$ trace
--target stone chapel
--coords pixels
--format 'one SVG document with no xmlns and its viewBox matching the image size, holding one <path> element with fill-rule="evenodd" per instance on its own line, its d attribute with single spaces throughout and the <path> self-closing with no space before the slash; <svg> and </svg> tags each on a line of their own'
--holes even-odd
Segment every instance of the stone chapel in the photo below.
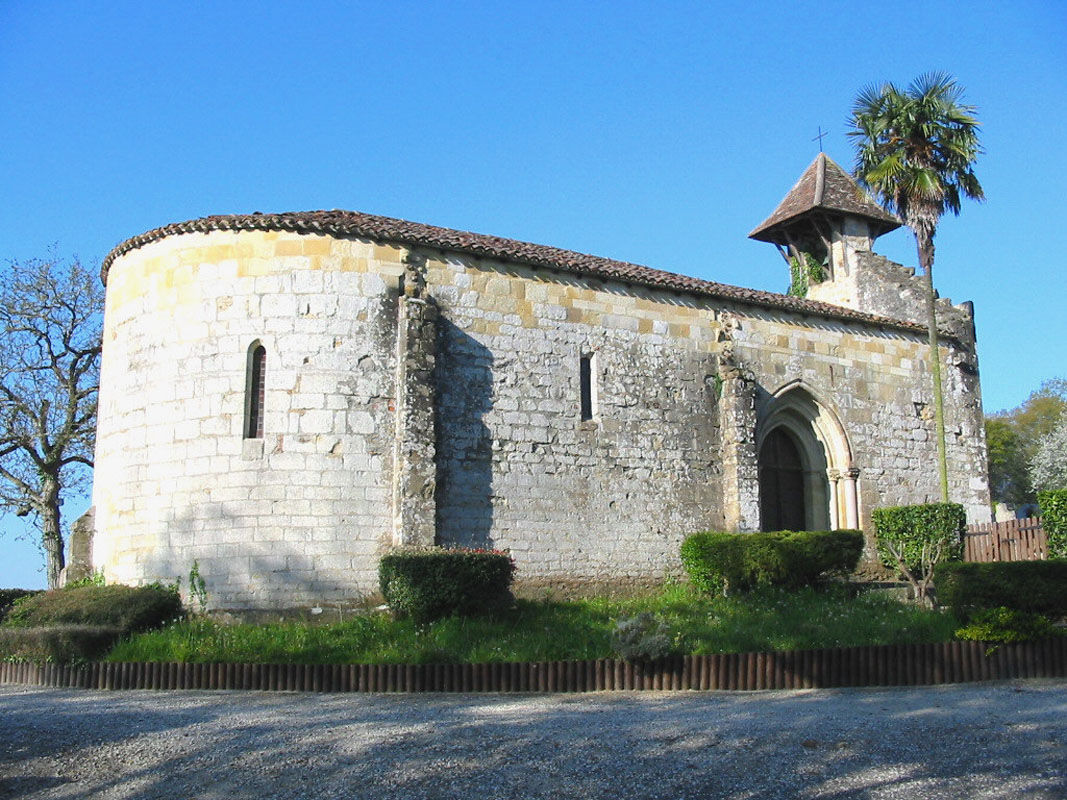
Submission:
<svg viewBox="0 0 1067 800">
<path fill-rule="evenodd" d="M 746 289 L 556 248 L 348 211 L 215 216 L 164 226 L 124 241 L 105 258 L 106 303 L 90 563 L 111 581 L 135 583 L 185 576 L 196 561 L 215 608 L 279 608 L 352 602 L 376 590 L 378 557 L 393 546 L 434 544 L 507 549 L 515 557 L 520 584 L 649 582 L 679 570 L 678 545 L 688 533 L 704 530 L 870 528 L 872 508 L 939 499 L 923 283 L 912 271 L 872 252 L 873 241 L 901 224 L 871 201 L 839 166 L 820 153 L 771 216 L 750 234 L 804 265 L 811 283 L 806 298 Z M 972 308 L 939 299 L 951 493 L 975 522 L 989 520 L 984 434 Z"/>
</svg>

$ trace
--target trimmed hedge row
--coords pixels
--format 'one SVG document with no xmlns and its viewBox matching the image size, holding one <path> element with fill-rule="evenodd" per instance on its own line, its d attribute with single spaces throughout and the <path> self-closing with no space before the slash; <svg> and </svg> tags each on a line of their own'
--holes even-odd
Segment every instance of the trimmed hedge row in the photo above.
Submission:
<svg viewBox="0 0 1067 800">
<path fill-rule="evenodd" d="M 4 657 L 41 663 L 45 662 L 63 664 L 85 660 L 95 660 L 103 658 L 122 636 L 124 631 L 117 627 L 82 625 L 56 625 L 58 626 L 24 628 L 14 627 L 0 627 L 0 653 Z"/>
<path fill-rule="evenodd" d="M 686 537 L 681 546 L 681 560 L 694 586 L 703 591 L 712 594 L 749 590 L 761 585 L 770 585 L 797 588 L 810 585 L 829 577 L 847 575 L 854 571 L 863 550 L 864 538 L 862 531 L 840 530 L 836 531 L 788 531 L 740 534 L 717 532 L 703 532 Z"/>
<path fill-rule="evenodd" d="M 510 589 L 515 570 L 514 561 L 508 553 L 497 551 L 434 548 L 395 551 L 383 557 L 378 565 L 380 590 L 395 614 L 412 618 L 415 622 L 421 624 L 452 615 L 472 615 L 492 613 L 510 606 L 513 600 Z"/>
<path fill-rule="evenodd" d="M 1052 559 L 1044 561 L 1027 561 L 982 563 L 966 562 L 948 562 L 940 564 L 936 569 L 935 580 L 939 602 L 950 607 L 961 620 L 970 620 L 977 611 L 1002 608 L 1043 615 L 1055 620 L 1067 615 L 1067 559 Z"/>
<path fill-rule="evenodd" d="M 156 584 L 138 587 L 119 585 L 97 586 L 93 585 L 57 589 L 21 598 L 8 613 L 4 626 L 21 628 L 72 625 L 95 626 L 119 629 L 125 634 L 149 630 L 181 616 L 183 612 L 180 596 L 174 589 Z"/>
<path fill-rule="evenodd" d="M 1047 537 L 1050 555 L 1054 557 L 1067 557 L 1067 489 L 1038 492 L 1038 501 L 1042 515 L 1042 524 Z"/>
</svg>

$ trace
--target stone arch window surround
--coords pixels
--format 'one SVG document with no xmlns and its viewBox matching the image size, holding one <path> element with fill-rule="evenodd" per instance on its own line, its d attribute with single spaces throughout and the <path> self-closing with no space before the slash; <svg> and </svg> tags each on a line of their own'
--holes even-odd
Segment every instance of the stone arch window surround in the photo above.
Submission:
<svg viewBox="0 0 1067 800">
<path fill-rule="evenodd" d="M 757 451 L 760 455 L 760 487 L 762 504 L 764 492 L 776 491 L 770 480 L 774 473 L 773 452 L 783 436 L 796 448 L 803 477 L 804 526 L 811 530 L 845 528 L 858 529 L 860 525 L 858 481 L 859 471 L 853 464 L 852 449 L 838 415 L 799 379 L 784 385 L 773 394 L 762 410 L 757 428 Z"/>
<path fill-rule="evenodd" d="M 266 347 L 258 338 L 250 344 L 247 351 L 243 426 L 243 439 L 262 441 L 264 435 L 267 359 Z"/>
</svg>

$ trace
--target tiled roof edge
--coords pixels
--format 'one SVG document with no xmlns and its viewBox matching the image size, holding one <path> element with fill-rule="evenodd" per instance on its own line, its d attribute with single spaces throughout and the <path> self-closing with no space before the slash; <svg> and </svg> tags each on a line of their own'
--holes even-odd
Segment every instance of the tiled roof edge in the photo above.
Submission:
<svg viewBox="0 0 1067 800">
<path fill-rule="evenodd" d="M 335 210 L 290 213 L 210 216 L 160 227 L 123 241 L 108 253 L 101 265 L 101 278 L 106 284 L 108 272 L 115 259 L 141 247 L 174 235 L 220 231 L 288 231 L 297 233 L 360 237 L 410 246 L 426 246 L 441 250 L 520 263 L 633 284 L 725 299 L 756 306 L 859 322 L 913 332 L 925 330 L 925 326 L 807 299 L 713 282 L 650 268 L 644 266 L 521 241 L 461 231 L 375 215 Z"/>
</svg>

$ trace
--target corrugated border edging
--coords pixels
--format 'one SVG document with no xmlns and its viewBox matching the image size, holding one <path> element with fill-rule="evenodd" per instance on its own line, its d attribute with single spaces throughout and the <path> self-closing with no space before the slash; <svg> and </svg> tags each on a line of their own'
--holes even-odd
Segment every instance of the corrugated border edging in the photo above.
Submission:
<svg viewBox="0 0 1067 800">
<path fill-rule="evenodd" d="M 990 645 L 974 642 L 876 646 L 778 652 L 684 656 L 640 666 L 617 659 L 515 663 L 402 665 L 330 665 L 132 662 L 96 662 L 76 667 L 52 664 L 0 663 L 0 684 L 96 689 L 217 690 L 328 692 L 564 692 L 654 690 L 746 690 L 925 685 L 1020 678 L 1067 677 L 1067 637 L 1037 642 L 1000 646 L 987 655 Z"/>
</svg>

